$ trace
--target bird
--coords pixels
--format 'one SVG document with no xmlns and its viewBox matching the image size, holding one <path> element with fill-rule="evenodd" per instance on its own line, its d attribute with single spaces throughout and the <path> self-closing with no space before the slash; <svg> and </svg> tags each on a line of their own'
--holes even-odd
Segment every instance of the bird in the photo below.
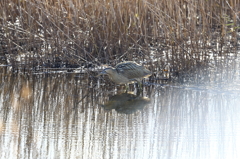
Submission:
<svg viewBox="0 0 240 159">
<path fill-rule="evenodd" d="M 152 74 L 151 71 L 133 61 L 127 61 L 117 64 L 115 68 L 111 67 L 105 68 L 98 76 L 107 74 L 109 77 L 114 83 L 119 84 L 125 84 L 126 86 L 126 92 L 128 89 L 128 84 L 137 82 L 139 84 L 140 88 L 141 89 L 142 89 L 141 80 L 144 78 L 148 77 Z"/>
</svg>

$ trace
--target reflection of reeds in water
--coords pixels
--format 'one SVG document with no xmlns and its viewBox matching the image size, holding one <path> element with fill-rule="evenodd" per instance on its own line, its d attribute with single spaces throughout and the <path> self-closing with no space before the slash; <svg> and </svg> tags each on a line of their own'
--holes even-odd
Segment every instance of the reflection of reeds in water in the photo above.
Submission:
<svg viewBox="0 0 240 159">
<path fill-rule="evenodd" d="M 2 86 L 1 92 L 3 99 L 5 108 L 12 108 L 13 105 L 15 109 L 20 110 L 25 109 L 28 111 L 30 109 L 26 107 L 31 107 L 31 109 L 35 109 L 35 104 L 37 104 L 38 109 L 42 110 L 43 112 L 47 110 L 55 110 L 59 109 L 59 104 L 66 106 L 65 108 L 70 110 L 78 105 L 79 100 L 87 94 L 87 95 L 83 100 L 81 104 L 85 107 L 84 103 L 86 103 L 86 97 L 89 101 L 91 94 L 86 92 L 91 92 L 91 87 L 94 87 L 90 84 L 92 80 L 85 76 L 81 77 L 81 76 L 76 77 L 78 74 L 70 74 L 54 73 L 50 75 L 46 74 L 40 74 L 27 76 L 20 74 L 14 74 L 10 72 L 6 72 L 1 69 L 4 73 L 1 73 Z M 23 103 L 29 103 L 26 105 Z M 41 107 L 42 104 L 45 107 Z"/>
<path fill-rule="evenodd" d="M 201 153 L 202 158 L 213 158 L 212 153 L 230 158 L 235 158 L 239 154 L 238 147 L 239 143 L 236 139 L 240 125 L 239 111 L 239 88 L 232 86 L 231 89 L 235 89 L 235 93 L 230 91 L 227 87 L 228 92 L 222 92 L 210 90 L 185 89 L 181 89 L 169 86 L 154 90 L 151 96 L 151 105 L 145 106 L 150 103 L 148 99 L 132 94 L 118 94 L 110 98 L 110 103 L 106 102 L 104 106 L 107 109 L 114 109 L 117 111 L 104 111 L 97 103 L 103 103 L 109 99 L 109 94 L 114 94 L 114 88 L 102 87 L 98 88 L 96 81 L 92 80 L 87 74 L 67 74 L 59 73 L 30 75 L 14 74 L 0 68 L 0 146 L 0 151 L 3 158 L 29 158 L 29 156 L 34 156 L 31 158 L 59 158 L 59 151 L 62 158 L 99 158 L 99 156 L 114 158 L 131 158 L 135 156 L 141 159 L 149 158 L 149 154 L 158 158 L 187 158 L 195 158 Z M 228 86 L 234 82 L 232 76 L 239 80 L 237 72 L 226 69 L 213 76 L 210 80 L 216 81 L 215 86 Z M 233 64 L 233 66 L 239 70 L 239 64 Z M 237 81 L 236 86 L 239 86 L 239 81 Z M 216 87 L 207 87 L 211 89 Z M 134 113 L 137 110 L 143 110 Z M 189 152 L 189 147 L 192 148 Z"/>
<path fill-rule="evenodd" d="M 109 98 L 109 100 L 104 104 L 101 106 L 106 110 L 110 110 L 115 109 L 118 113 L 131 114 L 137 111 L 138 110 L 142 110 L 144 107 L 145 106 L 150 103 L 150 99 L 145 97 L 142 97 L 138 95 L 135 95 L 131 93 L 123 93 L 121 94 L 117 94 Z"/>
</svg>

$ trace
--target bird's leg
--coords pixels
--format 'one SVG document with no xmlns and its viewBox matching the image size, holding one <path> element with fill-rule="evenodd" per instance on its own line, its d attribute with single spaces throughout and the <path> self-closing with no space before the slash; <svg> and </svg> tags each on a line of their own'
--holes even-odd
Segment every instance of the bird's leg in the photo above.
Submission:
<svg viewBox="0 0 240 159">
<path fill-rule="evenodd" d="M 137 81 L 138 88 L 141 90 L 143 89 L 143 86 L 142 81 Z"/>
<path fill-rule="evenodd" d="M 128 92 L 129 86 L 128 84 L 125 84 L 126 89 L 125 90 L 126 94 Z"/>
<path fill-rule="evenodd" d="M 137 84 L 138 85 L 137 92 L 137 96 L 139 96 L 142 92 L 143 94 L 143 86 L 142 82 L 138 81 Z"/>
<path fill-rule="evenodd" d="M 142 82 L 139 82 L 139 87 L 141 91 L 143 88 L 143 86 Z"/>
</svg>

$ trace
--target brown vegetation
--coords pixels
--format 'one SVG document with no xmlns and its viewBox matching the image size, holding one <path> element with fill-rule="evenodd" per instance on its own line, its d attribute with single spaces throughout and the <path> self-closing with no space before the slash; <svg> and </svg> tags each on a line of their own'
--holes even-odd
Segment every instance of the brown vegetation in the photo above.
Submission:
<svg viewBox="0 0 240 159">
<path fill-rule="evenodd" d="M 0 51 L 1 61 L 16 67 L 25 66 L 32 68 L 36 66 L 57 67 L 72 67 L 92 63 L 96 65 L 107 63 L 115 64 L 123 60 L 146 61 L 153 67 L 162 67 L 167 63 L 178 70 L 197 64 L 202 61 L 208 61 L 210 54 L 227 55 L 230 49 L 232 53 L 236 49 L 239 18 L 239 0 L 216 1 L 196 0 L 126 0 L 119 1 L 113 0 L 29 0 L 0 0 Z"/>
</svg>

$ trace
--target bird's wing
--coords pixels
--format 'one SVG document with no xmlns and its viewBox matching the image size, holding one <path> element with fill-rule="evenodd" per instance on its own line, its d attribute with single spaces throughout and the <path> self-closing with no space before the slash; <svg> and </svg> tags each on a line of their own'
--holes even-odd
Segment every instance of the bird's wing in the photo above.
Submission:
<svg viewBox="0 0 240 159">
<path fill-rule="evenodd" d="M 141 78 L 145 76 L 149 73 L 151 72 L 149 71 L 150 72 L 145 72 L 149 70 L 147 70 L 142 66 L 132 62 L 128 62 L 124 63 L 121 63 L 116 66 L 116 69 L 119 74 L 121 74 L 129 79 Z"/>
</svg>

